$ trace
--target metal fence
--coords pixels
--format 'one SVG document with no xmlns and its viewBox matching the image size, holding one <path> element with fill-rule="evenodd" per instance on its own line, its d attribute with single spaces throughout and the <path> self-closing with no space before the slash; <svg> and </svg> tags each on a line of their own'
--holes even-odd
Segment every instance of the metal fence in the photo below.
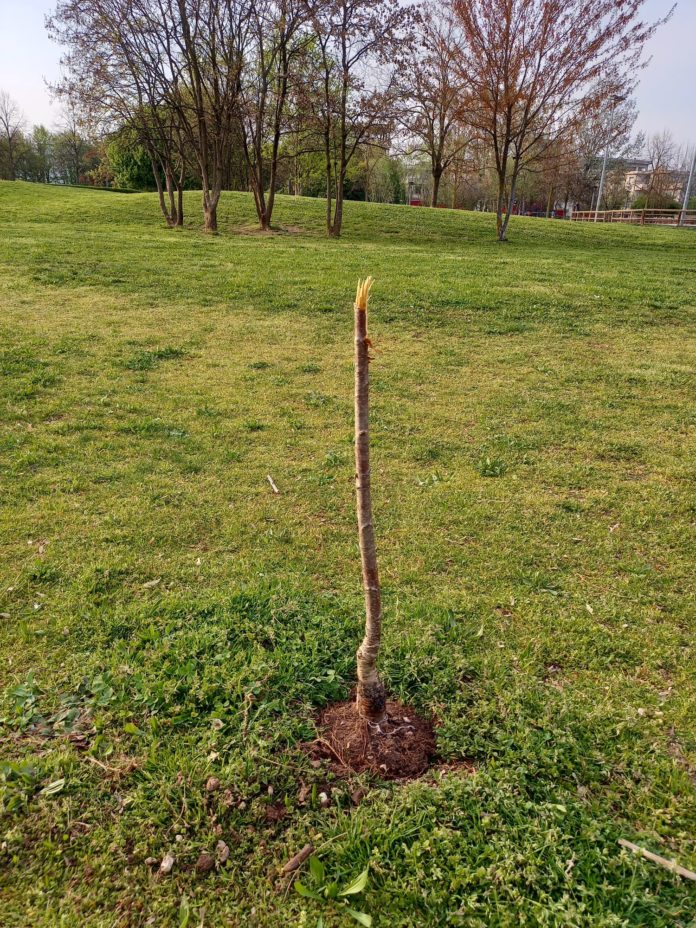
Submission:
<svg viewBox="0 0 696 928">
<path fill-rule="evenodd" d="M 571 219 L 577 221 L 617 222 L 643 225 L 696 226 L 696 210 L 688 210 L 684 212 L 678 209 L 627 209 L 623 210 L 610 210 L 595 212 L 594 210 L 582 211 L 577 211 L 572 214 Z"/>
</svg>

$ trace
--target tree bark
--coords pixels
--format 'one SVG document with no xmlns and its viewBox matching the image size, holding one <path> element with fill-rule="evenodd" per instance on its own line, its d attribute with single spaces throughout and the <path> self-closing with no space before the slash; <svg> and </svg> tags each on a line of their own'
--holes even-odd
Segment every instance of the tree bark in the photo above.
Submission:
<svg viewBox="0 0 696 928">
<path fill-rule="evenodd" d="M 213 205 L 212 204 L 204 206 L 204 231 L 208 233 L 217 233 L 218 229 L 217 216 L 217 204 Z"/>
<path fill-rule="evenodd" d="M 158 195 L 159 205 L 166 222 L 170 228 L 183 224 L 183 209 L 180 186 L 177 188 L 179 192 L 179 202 L 177 207 L 174 197 L 173 176 L 170 167 L 157 158 L 153 151 L 149 150 L 149 157 Z M 161 171 L 163 171 L 165 178 L 165 185 L 162 184 Z M 167 207 L 167 198 L 170 203 Z M 167 195 L 165 200 L 165 190 Z"/>
<path fill-rule="evenodd" d="M 432 199 L 431 206 L 435 209 L 438 205 L 438 199 L 440 183 L 441 182 L 442 170 L 434 169 L 432 173 L 433 179 Z"/>
<path fill-rule="evenodd" d="M 328 127 L 324 132 L 324 145 L 326 180 L 326 219 L 327 235 L 332 235 L 332 222 L 333 208 L 332 204 L 333 186 L 330 129 Z"/>
<path fill-rule="evenodd" d="M 169 203 L 169 214 L 170 218 L 169 223 L 170 227 L 175 227 L 178 223 L 178 215 L 175 197 L 174 184 L 171 168 L 168 164 L 165 170 L 165 177 L 166 187 Z"/>
<path fill-rule="evenodd" d="M 503 176 L 499 177 L 499 187 L 497 207 L 497 225 L 498 241 L 502 243 L 506 241 L 506 237 L 507 229 L 515 202 L 516 187 L 519 175 L 519 164 L 516 159 L 511 178 L 509 192 L 507 198 L 505 195 L 505 180 Z M 503 206 L 506 205 L 505 215 L 503 217 Z"/>
<path fill-rule="evenodd" d="M 360 716 L 377 725 L 386 719 L 386 693 L 377 669 L 381 635 L 381 597 L 372 511 L 369 446 L 369 340 L 367 336 L 367 307 L 372 278 L 358 283 L 355 305 L 355 439 L 356 485 L 357 513 L 366 614 L 365 635 L 357 653 L 357 710 Z"/>
<path fill-rule="evenodd" d="M 183 186 L 182 182 L 177 182 L 177 221 L 176 223 L 177 227 L 183 227 L 184 222 L 183 199 Z"/>
<path fill-rule="evenodd" d="M 504 224 L 503 213 L 505 205 L 505 186 L 504 181 L 501 177 L 499 180 L 499 187 L 496 208 L 496 221 L 497 237 L 499 242 L 503 242 L 505 240 L 506 222 Z"/>
<path fill-rule="evenodd" d="M 338 238 L 341 236 L 342 226 L 344 197 L 343 192 L 344 177 L 341 171 L 337 180 L 333 217 L 329 233 L 331 237 Z"/>
<path fill-rule="evenodd" d="M 168 225 L 171 225 L 170 217 L 167 208 L 164 195 L 164 191 L 158 171 L 155 165 L 153 163 L 153 172 L 155 180 L 160 208 L 163 215 Z"/>
<path fill-rule="evenodd" d="M 150 158 L 152 170 L 156 186 L 160 208 L 167 224 L 170 228 L 174 223 L 166 205 L 164 188 L 162 183 L 158 165 L 153 155 L 150 153 Z"/>
</svg>

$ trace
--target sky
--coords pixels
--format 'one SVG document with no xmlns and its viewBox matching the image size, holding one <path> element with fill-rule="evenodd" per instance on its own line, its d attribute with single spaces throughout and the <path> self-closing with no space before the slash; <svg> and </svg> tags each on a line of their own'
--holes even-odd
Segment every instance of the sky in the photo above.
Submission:
<svg viewBox="0 0 696 928">
<path fill-rule="evenodd" d="M 648 45 L 646 53 L 651 60 L 641 77 L 636 97 L 640 112 L 637 129 L 649 134 L 669 129 L 680 144 L 696 144 L 696 0 L 678 0 L 677 8 L 671 20 L 659 29 Z M 48 39 L 44 24 L 45 17 L 56 6 L 52 0 L 0 0 L 0 88 L 6 91 L 18 102 L 30 124 L 43 123 L 51 127 L 60 121 L 60 106 L 51 103 L 46 81 L 55 80 L 59 74 L 60 49 Z M 643 19 L 656 19 L 666 14 L 673 0 L 645 0 Z"/>
</svg>

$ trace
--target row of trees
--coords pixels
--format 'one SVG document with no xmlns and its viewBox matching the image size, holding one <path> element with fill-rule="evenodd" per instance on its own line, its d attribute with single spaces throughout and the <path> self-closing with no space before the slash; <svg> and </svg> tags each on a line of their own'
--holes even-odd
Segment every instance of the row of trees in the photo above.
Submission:
<svg viewBox="0 0 696 928">
<path fill-rule="evenodd" d="M 330 3 L 306 0 L 64 0 L 49 21 L 49 32 L 69 50 L 64 59 L 66 77 L 56 89 L 106 132 L 128 125 L 149 156 L 163 214 L 172 227 L 182 223 L 182 194 L 188 170 L 195 168 L 202 188 L 205 230 L 216 231 L 219 196 L 229 180 L 230 167 L 241 159 L 254 197 L 261 229 L 270 229 L 282 150 L 291 132 L 298 150 L 320 152 L 323 157 L 329 235 L 341 235 L 345 184 L 349 167 L 359 145 L 381 130 L 386 143 L 387 118 L 395 71 L 390 63 L 409 29 L 409 13 L 394 0 L 338 0 Z M 384 71 L 375 83 L 373 69 Z"/>
<path fill-rule="evenodd" d="M 127 126 L 105 137 L 95 137 L 73 112 L 64 113 L 60 128 L 52 132 L 40 124 L 29 130 L 17 105 L 0 89 L 0 179 L 17 179 L 48 183 L 79 183 L 140 190 L 156 190 L 156 182 L 148 154 L 135 133 Z M 391 136 L 389 152 L 366 142 L 359 146 L 343 181 L 345 198 L 397 203 L 408 202 L 410 193 L 424 204 L 488 210 L 496 207 L 497 176 L 485 144 L 457 135 L 450 146 L 434 151 L 435 158 L 412 144 L 412 138 L 397 133 Z M 614 129 L 600 209 L 647 208 L 678 208 L 681 204 L 694 152 L 677 144 L 669 131 L 646 137 L 630 132 L 637 114 L 632 99 L 622 103 L 620 115 L 612 114 Z M 521 172 L 517 185 L 515 210 L 552 216 L 556 210 L 589 209 L 596 207 L 602 164 L 601 149 L 610 141 L 602 126 L 588 127 L 565 149 L 552 148 Z M 284 139 L 281 146 L 275 188 L 291 194 L 322 197 L 326 188 L 322 153 L 299 150 Z M 231 159 L 224 189 L 249 189 L 243 159 Z M 184 186 L 194 190 L 200 185 L 194 169 L 184 178 Z"/>
<path fill-rule="evenodd" d="M 147 191 L 156 190 L 157 186 L 150 158 L 135 132 L 128 125 L 105 135 L 97 132 L 71 112 L 65 113 L 56 129 L 52 130 L 43 125 L 30 126 L 16 102 L 0 89 L 0 180 L 20 180 L 44 183 L 93 185 Z M 412 167 L 395 151 L 390 153 L 366 143 L 360 146 L 349 165 L 344 181 L 345 198 L 400 203 L 406 202 L 408 174 Z M 278 163 L 276 187 L 290 194 L 320 197 L 325 193 L 325 170 L 321 153 L 295 150 L 284 140 Z M 250 189 L 243 158 L 233 152 L 226 170 L 223 189 Z M 182 185 L 187 189 L 197 189 L 201 186 L 194 166 L 190 163 Z"/>
<path fill-rule="evenodd" d="M 627 101 L 623 120 L 624 128 L 581 134 L 565 147 L 549 147 L 542 156 L 521 170 L 516 189 L 515 211 L 551 215 L 558 209 L 564 216 L 571 210 L 645 208 L 676 208 L 681 207 L 694 155 L 693 149 L 678 145 L 669 131 L 646 136 L 631 131 L 636 115 L 632 101 Z M 494 209 L 497 178 L 481 146 L 471 145 L 461 159 L 455 160 L 443 178 L 439 194 L 444 204 L 455 207 Z M 427 180 L 422 186 L 424 198 L 432 204 L 435 185 Z M 608 153 L 606 175 L 598 204 L 604 152 Z"/>
<path fill-rule="evenodd" d="M 73 184 L 89 181 L 91 172 L 99 165 L 102 155 L 100 143 L 91 139 L 84 130 L 74 112 L 66 111 L 59 127 L 54 132 L 41 125 L 35 125 L 30 129 L 19 107 L 7 93 L 0 89 L 0 179 L 14 180 L 18 179 L 39 182 Z"/>
<path fill-rule="evenodd" d="M 362 165 L 366 189 L 388 165 L 387 154 L 397 151 L 411 164 L 427 162 L 435 205 L 445 176 L 456 191 L 460 177 L 487 193 L 492 178 L 498 237 L 502 240 L 521 189 L 543 176 L 545 189 L 570 192 L 570 173 L 574 185 L 608 143 L 614 152 L 625 143 L 636 116 L 630 100 L 645 43 L 658 24 L 639 20 L 644 0 L 458 0 L 418 7 L 393 0 L 61 0 L 48 23 L 49 33 L 65 47 L 63 80 L 53 89 L 102 136 L 127 138 L 147 159 L 164 216 L 172 227 L 183 223 L 182 189 L 195 182 L 203 191 L 204 228 L 215 232 L 221 190 L 234 186 L 251 188 L 261 229 L 270 229 L 276 191 L 283 186 L 315 186 L 319 171 L 326 200 L 327 234 L 341 235 L 344 198 L 357 162 Z"/>
</svg>

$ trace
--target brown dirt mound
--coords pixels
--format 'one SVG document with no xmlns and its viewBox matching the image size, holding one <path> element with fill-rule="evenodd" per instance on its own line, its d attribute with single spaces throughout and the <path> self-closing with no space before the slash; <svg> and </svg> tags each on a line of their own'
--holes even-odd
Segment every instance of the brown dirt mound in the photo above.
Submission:
<svg viewBox="0 0 696 928">
<path fill-rule="evenodd" d="M 384 779 L 410 779 L 420 776 L 427 771 L 436 752 L 436 740 L 432 723 L 422 718 L 412 709 L 396 701 L 387 701 L 387 720 L 378 727 L 371 725 L 357 714 L 355 701 L 351 699 L 328 707 L 320 714 L 318 722 L 321 736 L 312 744 L 314 756 L 329 759 L 335 772 L 343 777 L 352 773 L 370 772 Z"/>
</svg>

